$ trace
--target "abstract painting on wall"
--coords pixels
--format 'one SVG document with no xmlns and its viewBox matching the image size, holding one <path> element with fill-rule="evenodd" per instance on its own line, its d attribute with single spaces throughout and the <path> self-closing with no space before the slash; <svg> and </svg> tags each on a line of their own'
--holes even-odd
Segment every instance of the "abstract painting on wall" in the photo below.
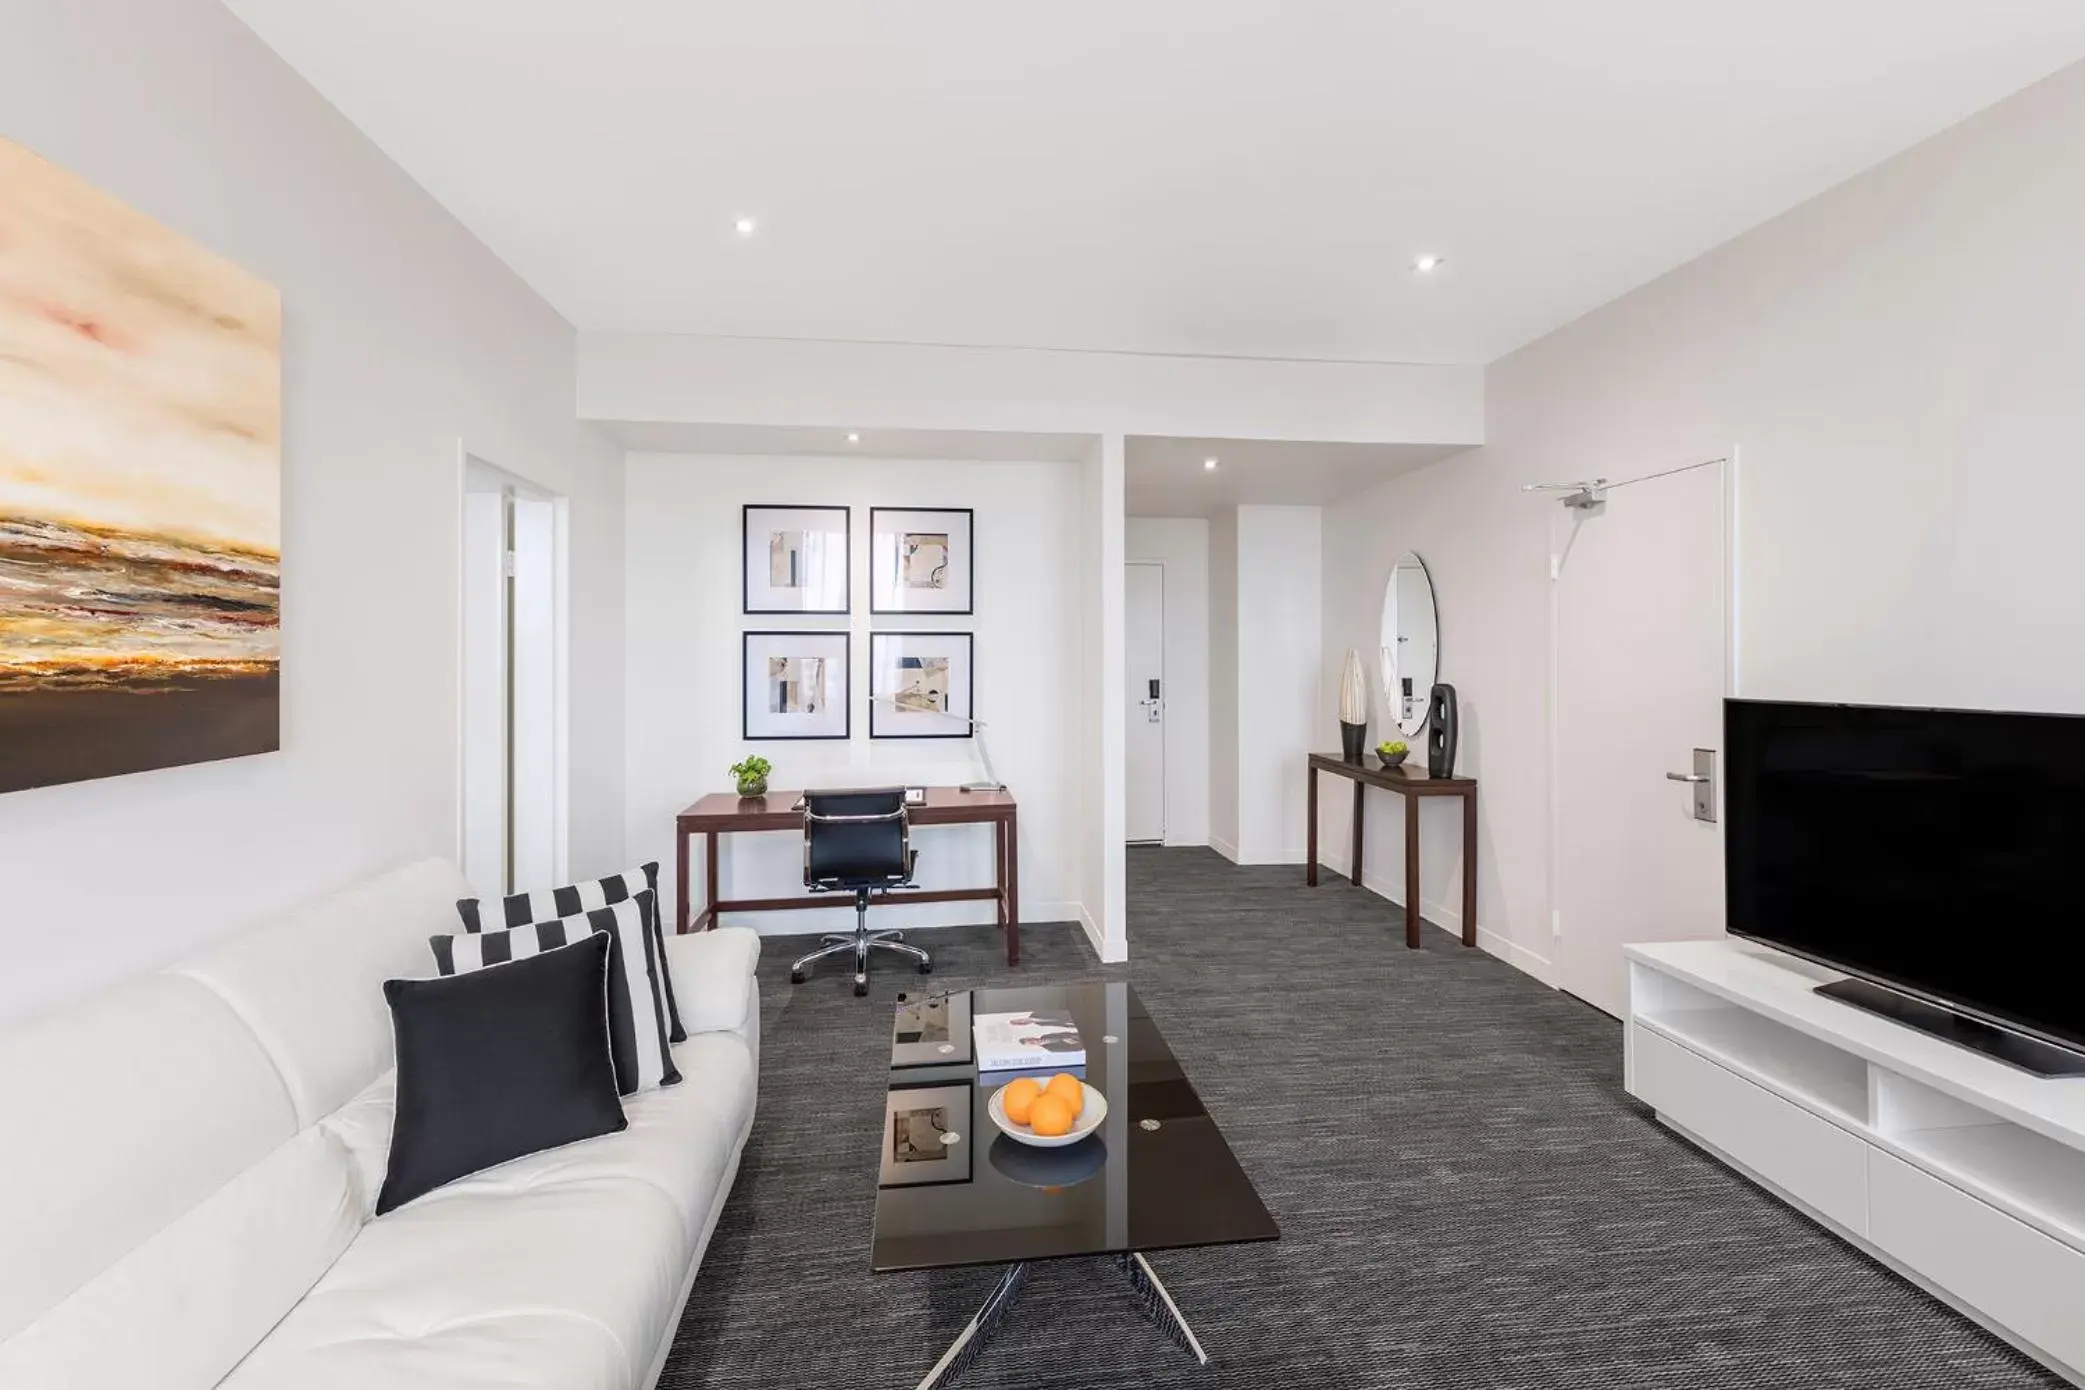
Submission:
<svg viewBox="0 0 2085 1390">
<path fill-rule="evenodd" d="M 17 145 L 0 139 L 0 792 L 272 751 L 279 747 L 279 651 L 281 307 L 274 287 Z"/>
<path fill-rule="evenodd" d="M 871 508 L 871 612 L 879 614 L 911 613 L 970 614 L 973 610 L 973 547 L 974 513 L 971 509 L 937 508 Z"/>
<path fill-rule="evenodd" d="M 971 738 L 974 712 L 974 637 L 967 632 L 872 632 L 870 730 L 871 738 Z"/>
<path fill-rule="evenodd" d="M 742 510 L 743 610 L 747 613 L 847 613 L 850 607 L 849 566 L 851 512 L 849 508 L 789 505 L 747 506 Z"/>
<path fill-rule="evenodd" d="M 742 734 L 745 739 L 846 739 L 850 734 L 850 713 L 848 709 L 850 634 L 846 632 L 795 631 L 744 632 Z"/>
</svg>

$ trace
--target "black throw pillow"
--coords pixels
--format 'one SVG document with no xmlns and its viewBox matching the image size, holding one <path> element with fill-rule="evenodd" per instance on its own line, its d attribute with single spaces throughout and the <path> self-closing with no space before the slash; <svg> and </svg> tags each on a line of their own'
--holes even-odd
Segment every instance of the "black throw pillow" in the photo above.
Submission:
<svg viewBox="0 0 2085 1390">
<path fill-rule="evenodd" d="M 433 979 L 387 981 L 383 989 L 392 1014 L 397 1056 L 396 1112 L 385 1178 L 376 1205 L 379 1216 L 460 1177 L 528 1154 L 627 1128 L 610 1053 L 606 981 L 609 939 L 594 933 L 572 944 L 470 973 Z"/>
</svg>

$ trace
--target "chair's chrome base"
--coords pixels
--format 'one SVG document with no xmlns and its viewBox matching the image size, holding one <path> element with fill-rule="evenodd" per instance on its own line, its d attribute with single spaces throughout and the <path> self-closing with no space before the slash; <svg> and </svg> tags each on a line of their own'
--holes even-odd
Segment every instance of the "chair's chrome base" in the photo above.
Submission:
<svg viewBox="0 0 2085 1390">
<path fill-rule="evenodd" d="M 859 917 L 855 933 L 826 933 L 821 938 L 822 946 L 792 962 L 790 973 L 791 982 L 800 984 L 807 980 L 807 968 L 820 960 L 852 951 L 855 958 L 854 993 L 859 996 L 867 993 L 869 959 L 872 951 L 881 950 L 904 956 L 914 961 L 922 974 L 932 972 L 931 954 L 923 948 L 904 942 L 902 930 L 868 931 L 865 910 Z"/>
<path fill-rule="evenodd" d="M 1026 1283 L 1030 1268 L 1026 1262 L 1009 1265 L 980 1309 L 919 1384 L 918 1390 L 946 1390 L 979 1356 L 991 1334 L 1004 1319 L 1010 1307 Z M 1107 1257 L 1120 1274 L 1128 1281 L 1141 1312 L 1205 1367 L 1211 1360 L 1145 1257 L 1140 1252 Z"/>
</svg>

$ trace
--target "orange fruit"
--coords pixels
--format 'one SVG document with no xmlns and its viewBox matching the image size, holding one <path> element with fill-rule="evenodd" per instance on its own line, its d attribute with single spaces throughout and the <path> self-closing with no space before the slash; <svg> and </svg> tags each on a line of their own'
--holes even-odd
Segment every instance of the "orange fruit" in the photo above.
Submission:
<svg viewBox="0 0 2085 1390">
<path fill-rule="evenodd" d="M 1057 1093 L 1050 1091 L 1037 1096 L 1031 1108 L 1029 1124 L 1035 1134 L 1047 1137 L 1063 1136 L 1071 1131 L 1075 1117 L 1070 1105 Z"/>
<path fill-rule="evenodd" d="M 1041 1085 L 1036 1079 L 1023 1077 L 1009 1083 L 1002 1092 L 1002 1104 L 1008 1119 L 1017 1124 L 1029 1124 L 1031 1108 L 1044 1091 Z"/>
<path fill-rule="evenodd" d="M 1078 1078 L 1069 1074 L 1060 1073 L 1049 1078 L 1045 1093 L 1062 1098 L 1070 1108 L 1074 1120 L 1083 1112 L 1084 1087 Z"/>
</svg>

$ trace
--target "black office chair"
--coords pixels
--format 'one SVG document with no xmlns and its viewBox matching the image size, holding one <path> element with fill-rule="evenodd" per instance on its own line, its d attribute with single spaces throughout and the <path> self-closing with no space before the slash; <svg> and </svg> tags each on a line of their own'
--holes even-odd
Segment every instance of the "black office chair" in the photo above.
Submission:
<svg viewBox="0 0 2085 1390">
<path fill-rule="evenodd" d="M 869 957 L 873 950 L 886 950 L 915 959 L 920 974 L 932 972 L 931 956 L 925 949 L 904 942 L 902 931 L 868 931 L 867 914 L 872 895 L 911 885 L 918 855 L 909 846 L 909 821 L 903 788 L 811 791 L 804 793 L 804 883 L 812 892 L 851 891 L 855 896 L 857 927 L 853 934 L 824 934 L 821 947 L 791 964 L 791 983 L 804 983 L 811 963 L 851 950 L 855 958 L 854 994 L 867 994 Z"/>
</svg>

